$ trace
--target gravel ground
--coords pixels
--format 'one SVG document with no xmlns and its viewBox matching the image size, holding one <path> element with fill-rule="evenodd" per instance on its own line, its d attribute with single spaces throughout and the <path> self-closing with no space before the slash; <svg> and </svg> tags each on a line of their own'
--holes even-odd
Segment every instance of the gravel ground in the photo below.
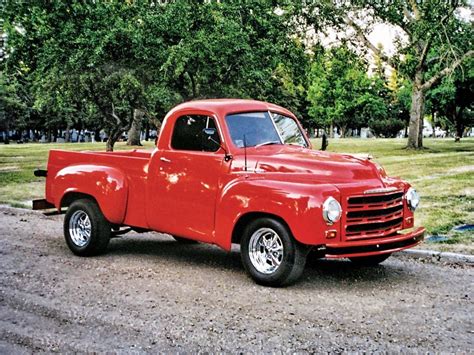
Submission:
<svg viewBox="0 0 474 355">
<path fill-rule="evenodd" d="M 149 233 L 140 235 L 131 233 L 122 238 L 112 240 L 107 255 L 93 258 L 77 258 L 68 251 L 62 235 L 62 216 L 47 217 L 31 211 L 0 207 L 0 353 L 43 351 L 80 352 L 86 351 L 191 352 L 201 351 L 256 352 L 294 351 L 303 352 L 381 351 L 398 352 L 474 352 L 474 328 L 472 290 L 474 269 L 468 266 L 425 263 L 400 257 L 392 257 L 380 266 L 373 268 L 356 268 L 347 261 L 309 260 L 301 281 L 292 287 L 275 289 L 255 285 L 245 274 L 237 250 L 227 253 L 215 247 L 204 245 L 180 245 L 167 236 Z"/>
</svg>

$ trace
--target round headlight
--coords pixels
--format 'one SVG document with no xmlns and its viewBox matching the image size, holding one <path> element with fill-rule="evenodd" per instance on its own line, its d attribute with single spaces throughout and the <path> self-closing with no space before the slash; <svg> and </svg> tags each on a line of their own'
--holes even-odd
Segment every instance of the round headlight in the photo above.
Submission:
<svg viewBox="0 0 474 355">
<path fill-rule="evenodd" d="M 327 222 L 331 224 L 338 221 L 340 218 L 342 213 L 342 209 L 339 203 L 335 198 L 329 196 L 323 204 L 323 217 L 326 221 Z"/>
<path fill-rule="evenodd" d="M 410 187 L 407 192 L 405 196 L 407 201 L 408 207 L 413 211 L 415 211 L 419 204 L 420 200 L 420 198 L 416 190 Z"/>
</svg>

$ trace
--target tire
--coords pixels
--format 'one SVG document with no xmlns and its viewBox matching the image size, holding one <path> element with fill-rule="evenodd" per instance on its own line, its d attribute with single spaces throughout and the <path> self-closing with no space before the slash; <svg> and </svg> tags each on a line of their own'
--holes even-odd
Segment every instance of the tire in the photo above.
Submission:
<svg viewBox="0 0 474 355">
<path fill-rule="evenodd" d="M 109 242 L 111 234 L 111 224 L 105 218 L 96 202 L 91 199 L 85 199 L 75 200 L 69 207 L 65 216 L 64 223 L 64 234 L 67 245 L 73 253 L 79 256 L 93 256 L 105 252 Z"/>
<path fill-rule="evenodd" d="M 172 237 L 179 243 L 182 244 L 196 244 L 199 242 L 197 241 L 190 239 L 179 237 L 173 235 Z"/>
<path fill-rule="evenodd" d="M 357 257 L 349 258 L 353 264 L 360 266 L 365 266 L 369 267 L 371 266 L 375 266 L 381 263 L 387 259 L 391 256 L 391 253 L 387 253 L 385 254 L 376 255 L 363 257 Z"/>
<path fill-rule="evenodd" d="M 299 243 L 295 240 L 286 226 L 282 223 L 275 219 L 269 218 L 260 218 L 251 222 L 245 229 L 241 241 L 241 256 L 243 264 L 246 270 L 256 283 L 266 286 L 277 287 L 286 286 L 296 282 L 303 272 L 309 248 Z"/>
</svg>

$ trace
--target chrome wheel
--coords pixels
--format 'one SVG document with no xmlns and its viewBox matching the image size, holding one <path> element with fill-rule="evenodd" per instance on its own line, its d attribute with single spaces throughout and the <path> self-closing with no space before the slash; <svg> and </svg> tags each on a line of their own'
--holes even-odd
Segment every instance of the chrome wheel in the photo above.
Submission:
<svg viewBox="0 0 474 355">
<path fill-rule="evenodd" d="M 83 247 L 88 244 L 91 238 L 91 234 L 92 228 L 90 219 L 87 213 L 81 210 L 76 210 L 72 215 L 69 221 L 69 233 L 72 241 L 75 245 L 79 247 Z"/>
<path fill-rule="evenodd" d="M 272 274 L 278 269 L 283 259 L 284 252 L 283 243 L 280 237 L 273 229 L 267 228 L 260 228 L 253 233 L 249 242 L 249 250 L 248 250 L 250 261 L 256 270 L 264 274 Z"/>
</svg>

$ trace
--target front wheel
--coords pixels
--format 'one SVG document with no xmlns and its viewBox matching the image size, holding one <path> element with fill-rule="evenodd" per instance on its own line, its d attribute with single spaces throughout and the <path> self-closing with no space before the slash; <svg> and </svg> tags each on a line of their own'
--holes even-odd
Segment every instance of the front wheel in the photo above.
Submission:
<svg viewBox="0 0 474 355">
<path fill-rule="evenodd" d="M 271 218 L 260 218 L 250 223 L 245 229 L 241 242 L 241 256 L 243 264 L 246 270 L 257 283 L 263 285 L 276 287 L 289 285 L 295 282 L 301 275 L 304 269 L 308 248 L 299 243 L 295 240 L 286 226 L 279 221 Z"/>
<path fill-rule="evenodd" d="M 387 259 L 391 256 L 391 253 L 386 253 L 388 254 L 383 254 L 370 256 L 362 257 L 357 257 L 349 258 L 353 263 L 359 266 L 375 266 L 381 263 Z"/>
<path fill-rule="evenodd" d="M 73 253 L 79 256 L 93 256 L 104 252 L 108 245 L 111 233 L 111 225 L 105 218 L 96 202 L 90 199 L 80 199 L 73 202 L 68 209 L 64 221 L 64 234 L 67 245 Z"/>
</svg>

